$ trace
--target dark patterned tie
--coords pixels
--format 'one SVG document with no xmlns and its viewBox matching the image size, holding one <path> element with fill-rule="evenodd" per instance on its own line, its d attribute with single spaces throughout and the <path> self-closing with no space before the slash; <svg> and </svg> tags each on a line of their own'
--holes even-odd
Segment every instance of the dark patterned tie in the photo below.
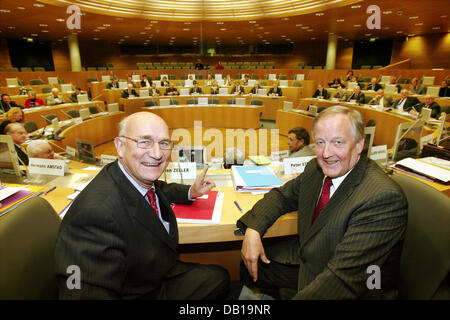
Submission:
<svg viewBox="0 0 450 320">
<path fill-rule="evenodd" d="M 332 184 L 332 182 L 331 178 L 327 177 L 326 177 L 323 185 L 322 192 L 316 207 L 313 219 L 313 224 L 315 221 L 320 213 L 327 203 L 330 197 L 330 188 Z"/>
<path fill-rule="evenodd" d="M 155 190 L 152 188 L 148 190 L 147 195 L 150 202 L 151 207 L 155 210 L 157 216 L 159 217 L 159 213 L 158 208 L 156 201 L 156 197 Z"/>
</svg>

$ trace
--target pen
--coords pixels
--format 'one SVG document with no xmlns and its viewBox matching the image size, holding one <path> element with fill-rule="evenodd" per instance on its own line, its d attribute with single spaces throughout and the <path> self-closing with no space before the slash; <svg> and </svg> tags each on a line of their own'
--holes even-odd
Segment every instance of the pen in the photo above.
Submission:
<svg viewBox="0 0 450 320">
<path fill-rule="evenodd" d="M 52 191 L 57 187 L 55 186 L 45 192 L 44 195 L 44 196 L 51 192 Z"/>
<path fill-rule="evenodd" d="M 238 201 L 234 201 L 234 202 L 236 206 L 239 210 L 241 212 L 243 212 L 238 203 L 236 202 Z"/>
</svg>

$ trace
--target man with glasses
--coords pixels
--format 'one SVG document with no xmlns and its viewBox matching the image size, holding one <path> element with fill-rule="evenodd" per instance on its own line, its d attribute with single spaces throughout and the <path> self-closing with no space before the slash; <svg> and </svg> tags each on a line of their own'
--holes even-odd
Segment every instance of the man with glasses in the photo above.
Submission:
<svg viewBox="0 0 450 320">
<path fill-rule="evenodd" d="M 69 299 L 205 299 L 225 298 L 228 290 L 229 275 L 223 268 L 212 265 L 189 264 L 179 261 L 176 247 L 178 243 L 178 230 L 175 216 L 171 208 L 171 203 L 188 203 L 211 190 L 216 184 L 206 178 L 206 168 L 191 187 L 174 183 L 168 184 L 158 179 L 167 167 L 172 148 L 167 125 L 160 117 L 149 112 L 141 112 L 130 115 L 119 123 L 119 135 L 114 141 L 118 153 L 119 159 L 105 167 L 74 201 L 63 221 L 57 238 L 55 259 L 60 298 Z M 81 289 L 72 289 L 67 284 L 69 275 L 66 270 L 71 264 L 80 267 Z"/>
</svg>

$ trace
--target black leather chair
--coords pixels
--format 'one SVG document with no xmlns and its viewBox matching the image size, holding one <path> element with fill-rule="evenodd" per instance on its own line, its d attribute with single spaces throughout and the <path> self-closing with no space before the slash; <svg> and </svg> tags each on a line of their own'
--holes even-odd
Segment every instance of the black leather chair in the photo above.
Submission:
<svg viewBox="0 0 450 320">
<path fill-rule="evenodd" d="M 68 110 L 67 113 L 71 118 L 76 118 L 80 117 L 80 112 L 78 110 L 74 109 L 72 110 Z"/>
<path fill-rule="evenodd" d="M 399 294 L 401 299 L 450 299 L 449 273 L 450 267 L 450 198 L 437 190 L 420 181 L 402 174 L 394 174 L 393 178 L 402 188 L 408 200 L 408 224 L 401 258 L 400 271 L 400 289 Z"/>
<path fill-rule="evenodd" d="M 28 121 L 24 123 L 24 128 L 26 129 L 27 133 L 30 133 L 35 131 L 39 129 L 38 128 L 37 124 L 33 121 Z"/>
<path fill-rule="evenodd" d="M 44 198 L 34 197 L 21 204 L 16 208 L 5 214 L 0 220 L 0 241 L 2 247 L 0 251 L 0 300 L 22 299 L 56 299 L 58 294 L 54 267 L 54 254 L 56 237 L 61 220 L 51 206 Z"/>
<path fill-rule="evenodd" d="M 47 118 L 46 119 L 48 124 L 51 124 L 51 121 L 55 118 L 57 118 L 59 122 L 59 117 L 57 115 L 53 114 L 49 114 L 43 117 Z"/>
</svg>

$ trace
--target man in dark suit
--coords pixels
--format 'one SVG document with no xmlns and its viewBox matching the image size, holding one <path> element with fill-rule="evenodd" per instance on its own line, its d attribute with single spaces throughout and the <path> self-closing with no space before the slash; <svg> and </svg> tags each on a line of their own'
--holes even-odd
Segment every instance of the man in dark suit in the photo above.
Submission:
<svg viewBox="0 0 450 320">
<path fill-rule="evenodd" d="M 29 163 L 29 158 L 27 154 L 24 150 L 21 145 L 25 142 L 27 135 L 26 129 L 24 128 L 22 124 L 18 123 L 9 123 L 5 128 L 5 134 L 11 136 L 12 140 L 14 144 L 17 155 L 19 159 L 19 163 L 22 165 L 28 165 Z"/>
<path fill-rule="evenodd" d="M 177 89 L 178 88 L 175 88 L 173 84 L 169 84 L 171 85 L 166 89 L 165 93 L 166 97 L 168 95 L 174 96 L 172 95 L 179 95 L 179 93 Z"/>
<path fill-rule="evenodd" d="M 190 264 L 179 261 L 177 252 L 178 234 L 176 218 L 171 208 L 171 203 L 188 203 L 215 187 L 213 182 L 205 178 L 207 169 L 198 177 L 192 186 L 182 185 L 174 183 L 168 184 L 158 179 L 166 168 L 170 157 L 172 144 L 167 125 L 161 118 L 149 112 L 140 112 L 131 115 L 119 123 L 119 135 L 114 141 L 120 159 L 106 166 L 80 194 L 74 201 L 62 222 L 57 238 L 55 256 L 57 278 L 60 299 L 204 299 L 224 298 L 228 289 L 229 279 L 228 273 L 221 267 L 210 265 Z M 68 289 L 67 282 L 69 275 L 67 269 L 71 265 L 78 266 L 80 271 L 81 289 Z"/>
<path fill-rule="evenodd" d="M 195 86 L 190 89 L 189 94 L 202 94 L 202 89 L 203 88 L 199 87 L 198 83 L 196 83 L 193 85 Z"/>
<path fill-rule="evenodd" d="M 377 92 L 377 95 L 375 96 L 369 101 L 369 105 L 379 105 L 383 106 L 384 109 L 390 108 L 393 102 L 393 100 L 391 96 L 386 96 L 384 95 L 384 91 L 383 89 L 379 89 Z"/>
<path fill-rule="evenodd" d="M 439 104 L 435 102 L 433 97 L 430 95 L 426 95 L 424 100 L 426 100 L 417 106 L 417 111 L 420 112 L 421 112 L 422 108 L 427 108 L 431 109 L 431 117 L 434 118 L 439 118 L 439 117 L 441 113 L 441 108 Z"/>
<path fill-rule="evenodd" d="M 377 91 L 383 88 L 380 84 L 377 83 L 377 79 L 376 78 L 372 78 L 371 81 L 371 83 L 367 86 L 367 90 Z"/>
<path fill-rule="evenodd" d="M 234 86 L 232 87 L 231 94 L 237 94 L 239 95 L 244 94 L 244 87 L 242 86 L 240 86 L 240 82 L 237 80 L 234 81 Z"/>
<path fill-rule="evenodd" d="M 110 89 L 119 88 L 119 84 L 118 83 L 117 78 L 113 77 L 112 79 L 111 77 L 111 82 L 106 85 L 106 89 Z"/>
<path fill-rule="evenodd" d="M 15 107 L 17 107 L 23 109 L 23 107 L 19 105 L 17 105 L 13 100 L 12 102 L 11 98 L 9 94 L 3 94 L 1 95 L 0 108 L 0 113 L 7 112 L 10 108 Z"/>
<path fill-rule="evenodd" d="M 392 107 L 398 110 L 399 111 L 407 111 L 407 112 L 411 111 L 413 107 L 417 108 L 420 103 L 420 102 L 417 97 L 409 97 L 409 92 L 406 88 L 401 91 L 401 98 L 397 100 L 393 103 Z"/>
<path fill-rule="evenodd" d="M 318 84 L 317 90 L 315 92 L 312 97 L 315 98 L 319 98 L 319 97 L 323 99 L 327 99 L 328 95 L 327 91 L 324 88 L 322 84 Z"/>
<path fill-rule="evenodd" d="M 357 85 L 354 89 L 352 94 L 347 97 L 347 101 L 352 101 L 352 100 L 356 101 L 356 103 L 360 104 L 364 104 L 365 102 L 365 96 L 363 92 L 362 94 L 360 87 L 358 86 Z"/>
<path fill-rule="evenodd" d="M 338 106 L 329 108 L 321 112 L 315 119 L 312 130 L 317 158 L 310 161 L 301 175 L 280 188 L 273 189 L 236 223 L 245 234 L 242 250 L 241 276 L 249 283 L 254 282 L 258 287 L 277 292 L 279 288 L 290 288 L 294 299 L 317 299 L 396 298 L 400 256 L 407 223 L 407 201 L 400 187 L 394 182 L 371 160 L 361 155 L 364 145 L 364 120 L 356 110 Z M 282 214 L 298 210 L 298 237 L 264 248 L 260 239 L 268 229 Z M 373 273 L 372 268 L 378 269 L 379 283 L 370 278 Z"/>
<path fill-rule="evenodd" d="M 141 87 L 151 87 L 152 83 L 152 79 L 150 78 L 149 80 L 146 74 L 145 75 L 144 73 L 143 78 L 141 81 Z"/>
<path fill-rule="evenodd" d="M 282 93 L 282 89 L 278 87 L 278 83 L 275 82 L 273 85 L 272 89 L 271 87 L 268 93 L 269 96 L 280 96 L 284 95 Z"/>
<path fill-rule="evenodd" d="M 123 90 L 121 95 L 123 99 L 124 98 L 129 98 L 131 96 L 137 97 L 139 96 L 133 87 L 131 83 L 127 84 L 127 89 Z"/>
</svg>

